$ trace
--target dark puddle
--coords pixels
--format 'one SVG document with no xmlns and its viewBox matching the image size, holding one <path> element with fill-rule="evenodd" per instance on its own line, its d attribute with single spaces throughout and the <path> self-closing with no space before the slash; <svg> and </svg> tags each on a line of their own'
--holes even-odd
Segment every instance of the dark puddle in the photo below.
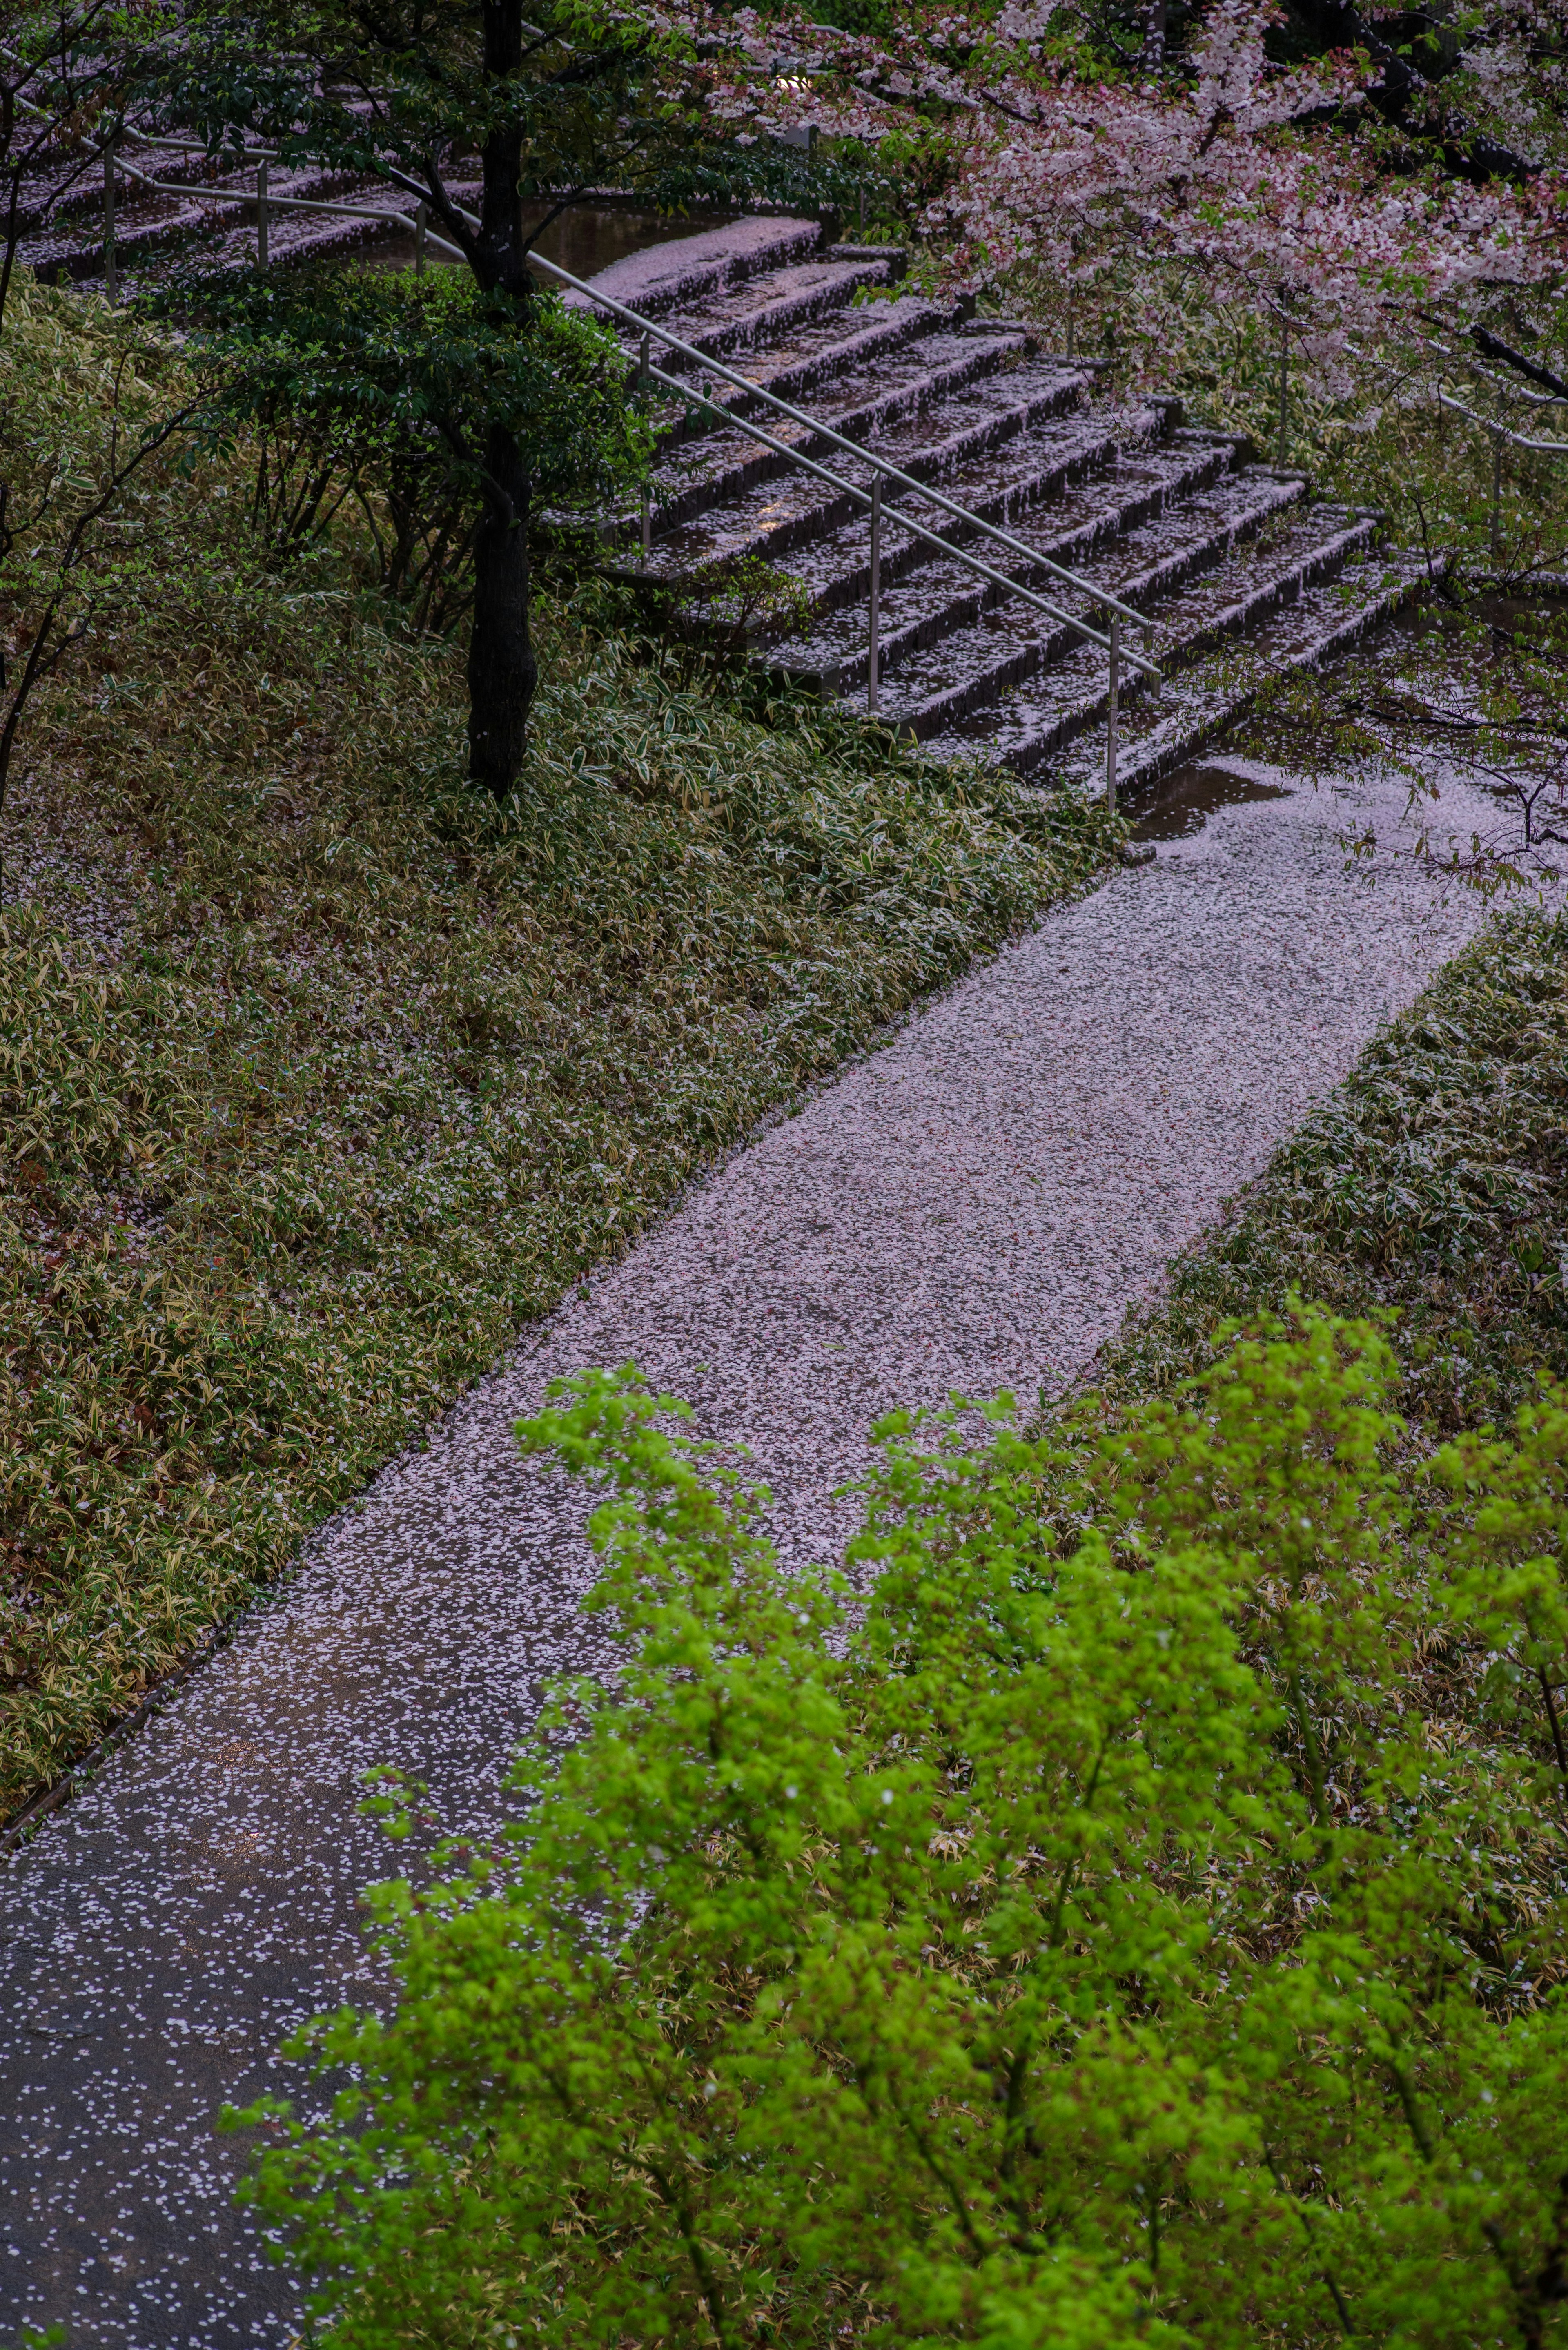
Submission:
<svg viewBox="0 0 1568 2350">
<path fill-rule="evenodd" d="M 1287 797 L 1293 795 L 1282 786 L 1259 782 L 1217 766 L 1194 764 L 1179 769 L 1158 784 L 1145 804 L 1132 831 L 1135 841 L 1171 840 L 1200 832 L 1209 814 L 1221 806 Z"/>
<path fill-rule="evenodd" d="M 631 254 L 724 224 L 743 215 L 722 210 L 675 218 L 639 205 L 607 203 L 576 205 L 552 222 L 536 241 L 539 254 L 579 278 L 587 278 Z M 414 239 L 400 234 L 377 240 L 361 255 L 362 265 L 375 269 L 411 267 L 415 257 Z M 544 215 L 545 206 L 524 206 L 524 223 L 530 226 Z M 432 253 L 428 257 L 430 265 L 441 265 L 442 257 Z"/>
</svg>

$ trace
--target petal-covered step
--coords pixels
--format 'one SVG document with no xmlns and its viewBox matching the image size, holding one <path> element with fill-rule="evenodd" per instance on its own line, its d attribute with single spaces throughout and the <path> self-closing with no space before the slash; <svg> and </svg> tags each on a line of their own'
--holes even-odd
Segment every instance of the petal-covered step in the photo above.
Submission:
<svg viewBox="0 0 1568 2350">
<path fill-rule="evenodd" d="M 881 696 L 883 715 L 922 741 L 949 737 L 971 753 L 984 740 L 1023 773 L 1103 719 L 1107 697 L 1107 659 L 1103 648 L 1054 628 L 1032 643 L 992 621 L 950 638 L 933 657 L 908 664 Z M 1376 519 L 1351 516 L 1343 509 L 1318 505 L 1267 532 L 1262 545 L 1238 550 L 1215 571 L 1153 607 L 1151 654 L 1167 674 L 1262 621 L 1374 544 Z M 1129 706 L 1143 691 L 1137 672 L 1129 669 L 1123 686 Z M 1103 630 L 1104 621 L 1084 600 L 1083 616 Z"/>
<path fill-rule="evenodd" d="M 929 459 L 924 479 L 936 479 L 941 464 L 955 464 L 1081 398 L 1081 379 L 1052 366 L 1020 361 L 1020 346 L 938 335 L 922 341 L 907 358 L 898 354 L 839 383 L 813 413 L 842 437 L 877 445 L 879 454 L 914 473 Z M 722 426 L 673 455 L 655 474 L 656 532 L 659 536 L 763 482 L 803 473 L 789 459 L 738 429 Z M 825 435 L 774 413 L 757 420 L 775 440 L 839 473 L 855 462 Z"/>
<path fill-rule="evenodd" d="M 807 583 L 814 610 L 845 600 L 836 585 L 838 572 L 860 573 L 857 594 L 866 592 L 866 549 L 853 534 L 857 521 L 869 543 L 864 507 L 803 470 L 784 466 L 776 476 L 660 534 L 652 546 L 650 568 L 671 575 L 738 551 L 762 555 Z M 946 470 L 939 486 L 971 511 L 1005 527 L 1040 500 L 1068 494 L 1074 485 L 1117 463 L 1128 436 L 1137 442 L 1162 432 L 1164 411 L 1139 411 L 1135 423 L 1083 409 L 1083 380 L 1075 378 L 1062 391 L 1063 412 L 1034 421 L 998 442 L 989 434 Z M 890 509 L 884 543 L 884 578 L 930 557 L 922 542 L 901 531 Z M 961 536 L 965 528 L 932 502 L 900 489 L 888 491 L 929 527 Z M 859 460 L 831 450 L 832 471 L 840 477 L 868 487 L 871 469 Z M 1148 493 L 1158 504 L 1164 486 L 1157 483 Z"/>
<path fill-rule="evenodd" d="M 1085 389 L 1083 377 L 1054 364 L 1017 360 L 1015 352 L 994 344 L 964 344 L 953 354 L 939 348 L 932 363 L 898 380 L 888 369 L 871 395 L 823 418 L 837 433 L 868 446 L 918 480 L 941 486 L 1036 424 L 1080 407 Z M 833 487 L 737 431 L 724 428 L 711 436 L 718 451 L 710 472 L 691 458 L 673 460 L 663 480 L 654 530 L 659 537 L 763 484 L 779 484 L 783 508 L 798 515 L 819 504 L 835 516 L 857 511 L 854 501 L 836 500 Z M 857 459 L 833 442 L 776 418 L 763 428 L 843 479 L 859 480 Z"/>
<path fill-rule="evenodd" d="M 826 421 L 856 397 L 854 379 L 892 364 L 903 369 L 912 363 L 909 348 L 952 330 L 950 311 L 916 296 L 899 296 L 815 323 L 781 343 L 738 355 L 725 363 L 757 387 L 757 392 L 742 391 L 715 378 L 709 396 L 730 415 L 753 417 L 771 430 L 769 407 L 758 394 L 767 391 Z M 667 410 L 672 421 L 668 437 L 671 444 L 712 432 L 711 421 L 694 411 L 689 418 L 670 402 Z M 654 364 L 668 366 L 654 348 Z"/>
<path fill-rule="evenodd" d="M 727 290 L 699 311 L 675 310 L 662 322 L 670 333 L 714 359 L 728 361 L 733 356 L 763 348 L 813 323 L 845 313 L 860 289 L 890 284 L 889 265 L 884 261 L 841 261 L 828 259 L 805 262 L 748 280 Z M 691 372 L 697 363 L 667 348 L 660 362 L 672 375 Z"/>
<path fill-rule="evenodd" d="M 1259 531 L 1303 494 L 1299 481 L 1227 475 L 1211 485 L 1202 478 L 1232 452 L 1224 444 L 1207 463 L 1194 451 L 1161 452 L 1168 495 L 1156 515 L 1139 525 L 1139 511 L 1150 504 L 1148 479 L 1159 460 L 1117 469 L 1089 493 L 1014 521 L 1011 534 L 1043 559 L 1034 562 L 978 535 L 954 536 L 1002 573 L 1075 613 L 1092 619 L 1091 602 L 1045 569 L 1046 560 L 1072 569 L 1141 609 L 1225 556 L 1235 544 Z M 937 556 L 884 596 L 879 675 L 898 694 L 909 663 L 961 629 L 1009 629 L 1038 649 L 1046 623 L 1037 610 L 952 559 Z M 866 615 L 857 609 L 837 613 L 799 647 L 792 645 L 781 665 L 800 677 L 813 676 L 824 693 L 845 692 L 864 684 L 869 668 Z M 868 553 L 860 555 L 868 597 Z"/>
<path fill-rule="evenodd" d="M 1251 633 L 1235 638 L 1176 674 L 1157 702 L 1139 697 L 1127 705 L 1118 723 L 1117 789 L 1132 795 L 1188 762 L 1250 712 L 1267 681 L 1318 666 L 1350 650 L 1355 643 L 1430 588 L 1432 572 L 1420 553 L 1386 554 L 1374 549 L 1325 580 L 1310 586 Z M 1064 775 L 1085 788 L 1097 789 L 1104 775 L 1104 740 L 1081 733 L 1061 762 Z M 956 746 L 948 741 L 929 746 L 938 752 Z M 995 754 L 1012 760 L 999 743 Z"/>
<path fill-rule="evenodd" d="M 775 272 L 820 255 L 822 231 L 816 221 L 796 218 L 743 220 L 626 255 L 595 276 L 594 286 L 604 294 L 649 318 L 664 321 L 673 313 L 721 299 L 726 291 L 749 278 Z M 568 293 L 569 304 L 593 308 L 587 297 Z M 897 263 L 896 249 L 889 249 L 888 258 Z"/>
<path fill-rule="evenodd" d="M 1167 451 L 1157 442 L 1158 411 L 1148 411 L 1149 448 L 1105 432 L 1103 418 L 1084 417 L 1075 443 L 1059 438 L 1048 453 L 1034 446 L 1025 471 L 1017 442 L 1007 444 L 992 473 L 1003 478 L 982 495 L 961 477 L 942 486 L 972 514 L 993 522 L 1064 567 L 1078 567 L 1098 543 L 1203 484 L 1230 460 L 1227 447 L 1204 456 Z M 842 690 L 835 676 L 864 638 L 869 593 L 870 525 L 865 512 L 840 531 L 785 555 L 780 567 L 803 586 L 814 626 L 807 639 L 792 640 L 780 665 L 827 695 Z M 1023 577 L 1025 559 L 919 494 L 902 493 L 885 520 L 879 566 L 885 626 L 905 610 L 943 608 L 954 580 L 968 593 L 993 600 L 1005 593 L 900 525 L 906 514 L 995 570 Z M 898 592 L 912 580 L 912 605 Z M 927 586 L 928 570 L 942 584 Z"/>
</svg>

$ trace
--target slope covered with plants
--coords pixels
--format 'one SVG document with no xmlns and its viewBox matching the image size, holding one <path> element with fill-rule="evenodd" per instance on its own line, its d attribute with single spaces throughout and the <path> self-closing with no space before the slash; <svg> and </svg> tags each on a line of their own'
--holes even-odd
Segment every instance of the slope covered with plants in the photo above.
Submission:
<svg viewBox="0 0 1568 2350">
<path fill-rule="evenodd" d="M 462 647 L 403 630 L 373 589 L 374 549 L 343 531 L 279 567 L 251 522 L 256 448 L 241 438 L 204 453 L 185 436 L 153 452 L 83 544 L 61 626 L 89 625 L 31 704 L 5 815 L 0 951 L 0 1803 L 14 1810 L 296 1549 L 298 1539 L 597 1260 L 618 1249 L 714 1152 L 1038 907 L 1091 878 L 1113 837 L 1093 811 L 925 764 L 804 704 L 760 702 L 680 660 L 664 668 L 556 603 L 538 616 L 548 659 L 521 788 L 505 809 L 466 786 Z M 17 283 L 0 353 L 0 395 L 37 427 L 23 494 L 58 484 L 64 515 L 42 499 L 34 572 L 13 564 L 11 626 L 101 476 L 135 367 L 167 407 L 183 397 L 174 358 L 99 307 Z"/>
</svg>

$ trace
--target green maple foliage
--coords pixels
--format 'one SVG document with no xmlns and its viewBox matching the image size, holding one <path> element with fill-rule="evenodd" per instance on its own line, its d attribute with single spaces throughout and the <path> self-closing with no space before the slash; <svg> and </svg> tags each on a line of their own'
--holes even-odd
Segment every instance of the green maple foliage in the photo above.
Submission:
<svg viewBox="0 0 1568 2350">
<path fill-rule="evenodd" d="M 323 2019 L 301 2043 L 355 2080 L 319 2129 L 272 2110 L 255 2193 L 291 2239 L 342 2344 L 869 2342 L 1118 2350 L 1121 2345 L 1542 2344 L 1562 2337 L 1568 2293 L 1568 2010 L 1561 1992 L 1565 1763 L 1557 1727 L 1568 1627 L 1561 1570 L 1568 1402 L 1544 1390 L 1508 1435 L 1480 1434 L 1417 1464 L 1388 1404 L 1394 1362 L 1376 1329 L 1306 1311 L 1233 1346 L 1205 1378 L 1092 1436 L 1086 1425 L 1025 1437 L 997 1409 L 986 1441 L 889 1419 L 853 1558 L 879 1569 L 860 1626 L 846 1637 L 841 1579 L 784 1572 L 757 1524 L 757 1498 L 625 1370 L 583 1375 L 520 1432 L 524 1448 L 609 1484 L 592 1527 L 605 1566 L 590 1606 L 613 1611 L 627 1643 L 621 1678 L 563 1690 L 518 1769 L 519 1819 L 493 1851 L 458 1853 L 428 1891 L 395 1882 L 374 1896 L 401 1991 L 394 2016 Z M 389 1779 L 377 1802 L 406 1831 L 412 1793 Z"/>
</svg>

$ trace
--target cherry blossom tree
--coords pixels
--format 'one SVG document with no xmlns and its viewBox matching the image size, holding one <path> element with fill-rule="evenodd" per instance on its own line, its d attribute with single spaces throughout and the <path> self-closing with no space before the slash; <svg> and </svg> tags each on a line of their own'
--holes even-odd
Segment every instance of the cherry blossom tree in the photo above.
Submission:
<svg viewBox="0 0 1568 2350">
<path fill-rule="evenodd" d="M 1292 64 L 1275 56 L 1285 14 L 1276 0 L 1218 0 L 1192 21 L 1178 55 L 1166 47 L 1162 17 L 1122 70 L 1086 70 L 1083 48 L 1064 42 L 1064 9 L 1051 0 L 1008 0 L 997 10 L 910 12 L 896 34 L 847 34 L 794 12 L 664 11 L 662 25 L 711 57 L 712 107 L 752 137 L 801 120 L 886 153 L 940 152 L 940 183 L 916 216 L 954 284 L 1000 290 L 1021 267 L 1088 277 L 1120 253 L 1198 265 L 1220 299 L 1248 299 L 1282 315 L 1304 357 L 1331 378 L 1356 336 L 1381 335 L 1425 307 L 1492 286 L 1542 286 L 1563 273 L 1568 222 L 1563 173 L 1553 152 L 1535 161 L 1504 141 L 1557 119 L 1565 0 L 1532 0 L 1475 14 L 1450 86 L 1424 77 L 1350 8 L 1328 12 L 1347 42 Z"/>
</svg>

